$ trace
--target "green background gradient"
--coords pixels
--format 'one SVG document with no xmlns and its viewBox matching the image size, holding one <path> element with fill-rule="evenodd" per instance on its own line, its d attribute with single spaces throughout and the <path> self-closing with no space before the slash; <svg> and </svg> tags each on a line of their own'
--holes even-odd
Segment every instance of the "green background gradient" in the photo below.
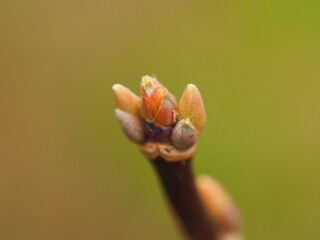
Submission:
<svg viewBox="0 0 320 240">
<path fill-rule="evenodd" d="M 319 221 L 320 217 L 320 44 L 320 1 L 221 1 L 104 1 L 100 0 L 86 1 L 64 0 L 50 1 L 30 0 L 13 0 L 0 3 L 0 128 L 0 240 L 27 240 L 31 239 L 60 240 L 82 239 L 149 240 L 180 239 L 173 222 L 164 202 L 152 169 L 134 144 L 127 141 L 114 117 L 114 104 L 111 87 L 115 83 L 122 83 L 138 94 L 140 78 L 145 74 L 154 74 L 179 98 L 185 86 L 192 81 L 201 91 L 205 102 L 208 122 L 199 143 L 194 165 L 197 174 L 204 173 L 213 176 L 225 185 L 240 209 L 246 240 L 320 239 Z"/>
</svg>

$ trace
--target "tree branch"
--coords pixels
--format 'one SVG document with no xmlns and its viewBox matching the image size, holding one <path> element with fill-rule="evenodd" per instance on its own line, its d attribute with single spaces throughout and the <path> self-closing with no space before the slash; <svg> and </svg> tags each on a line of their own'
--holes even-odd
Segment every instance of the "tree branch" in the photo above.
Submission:
<svg viewBox="0 0 320 240">
<path fill-rule="evenodd" d="M 157 159 L 150 160 L 158 176 L 161 185 L 168 201 L 184 229 L 188 234 L 192 240 L 218 240 L 216 225 L 206 211 L 196 188 L 194 176 L 192 170 L 192 159 L 181 161 L 171 162 L 167 161 L 160 157 L 155 158 Z"/>
</svg>

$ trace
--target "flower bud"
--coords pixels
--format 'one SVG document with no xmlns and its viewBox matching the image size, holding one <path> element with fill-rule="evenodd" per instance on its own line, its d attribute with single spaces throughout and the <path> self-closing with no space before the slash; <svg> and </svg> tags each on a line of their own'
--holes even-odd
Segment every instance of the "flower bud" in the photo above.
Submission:
<svg viewBox="0 0 320 240">
<path fill-rule="evenodd" d="M 199 192 L 201 198 L 208 212 L 213 218 L 218 225 L 219 231 L 223 232 L 227 232 L 234 231 L 238 230 L 240 223 L 238 213 L 230 198 L 226 192 L 220 184 L 209 176 L 199 176 L 196 180 L 197 188 Z"/>
<path fill-rule="evenodd" d="M 190 121 L 188 117 L 187 119 L 181 119 L 175 126 L 172 133 L 172 142 L 174 146 L 181 150 L 186 150 L 190 148 L 191 146 L 195 144 L 199 134 L 199 132 L 193 125 Z"/>
<path fill-rule="evenodd" d="M 200 92 L 197 87 L 193 84 L 188 84 L 185 90 L 184 91 L 179 104 L 179 115 L 180 119 L 182 119 L 189 118 L 192 123 L 197 130 L 202 131 L 205 125 L 206 121 L 206 117 L 204 105 Z"/>
<path fill-rule="evenodd" d="M 113 87 L 112 87 L 116 103 L 117 108 L 118 108 L 128 113 L 138 116 L 140 115 L 140 98 L 137 96 L 129 89 L 120 84 L 114 84 Z"/>
<path fill-rule="evenodd" d="M 144 130 L 143 121 L 140 117 L 134 115 L 126 112 L 118 108 L 115 111 L 116 116 L 120 123 L 122 129 L 126 136 L 132 141 L 138 144 L 139 144 L 143 143 L 146 137 Z"/>
<path fill-rule="evenodd" d="M 177 115 L 177 105 L 175 97 L 162 85 L 158 82 L 156 78 L 148 76 L 143 76 L 140 87 L 142 92 L 141 107 L 141 114 L 144 119 L 148 122 L 152 123 L 160 127 L 170 127 L 176 123 Z"/>
</svg>

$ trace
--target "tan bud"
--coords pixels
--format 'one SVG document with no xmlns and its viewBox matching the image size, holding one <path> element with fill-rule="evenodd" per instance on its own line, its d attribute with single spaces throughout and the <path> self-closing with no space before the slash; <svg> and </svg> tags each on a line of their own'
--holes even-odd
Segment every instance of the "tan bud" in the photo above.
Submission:
<svg viewBox="0 0 320 240">
<path fill-rule="evenodd" d="M 120 123 L 122 129 L 126 136 L 132 141 L 138 144 L 140 144 L 144 142 L 146 137 L 144 130 L 143 120 L 139 117 L 126 112 L 122 110 L 117 108 L 115 111 L 116 116 Z"/>
<path fill-rule="evenodd" d="M 220 232 L 227 232 L 234 231 L 238 230 L 240 223 L 239 216 L 237 211 L 229 196 L 222 186 L 215 180 L 208 176 L 203 175 L 196 178 L 197 188 L 206 208 L 209 213 L 217 223 Z"/>
<path fill-rule="evenodd" d="M 156 125 L 160 127 L 168 127 L 173 125 L 176 123 L 177 115 L 177 105 L 175 97 L 162 85 L 158 82 L 156 78 L 148 76 L 143 76 L 140 87 L 142 95 L 141 102 L 141 114 L 143 118 L 147 121 Z"/>
<path fill-rule="evenodd" d="M 188 149 L 195 144 L 199 135 L 199 131 L 195 128 L 188 118 L 186 119 L 181 119 L 175 126 L 172 133 L 172 137 L 171 137 L 173 145 L 177 148 L 181 150 L 186 150 Z"/>
<path fill-rule="evenodd" d="M 192 123 L 195 127 L 197 130 L 202 131 L 205 125 L 206 121 L 206 117 L 204 104 L 199 90 L 198 89 L 194 84 L 188 84 L 184 91 L 179 104 L 179 115 L 180 119 L 189 118 Z"/>
<path fill-rule="evenodd" d="M 113 87 L 112 87 L 116 103 L 117 108 L 118 108 L 128 113 L 138 116 L 140 115 L 140 98 L 137 96 L 129 89 L 120 84 L 114 84 Z"/>
<path fill-rule="evenodd" d="M 220 240 L 244 240 L 243 236 L 240 233 L 236 232 L 229 232 L 231 233 L 226 233 L 220 236 L 219 239 Z"/>
</svg>

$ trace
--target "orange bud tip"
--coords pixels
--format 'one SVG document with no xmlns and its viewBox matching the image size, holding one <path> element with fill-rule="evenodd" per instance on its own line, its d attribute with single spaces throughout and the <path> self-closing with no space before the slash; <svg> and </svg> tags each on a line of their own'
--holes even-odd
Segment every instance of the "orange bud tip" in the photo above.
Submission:
<svg viewBox="0 0 320 240">
<path fill-rule="evenodd" d="M 179 117 L 185 119 L 185 118 L 189 118 L 192 123 L 195 127 L 197 130 L 202 131 L 205 126 L 206 120 L 205 108 L 204 105 L 200 92 L 197 87 L 193 84 L 188 84 L 184 91 L 179 104 Z"/>
<path fill-rule="evenodd" d="M 160 127 L 170 127 L 176 123 L 177 115 L 177 105 L 175 97 L 162 85 L 158 81 L 155 77 L 151 77 L 147 75 L 142 77 L 141 85 L 140 86 L 142 95 L 141 102 L 141 115 L 146 121 L 156 125 Z"/>
<path fill-rule="evenodd" d="M 196 88 L 196 85 L 191 83 L 189 84 L 187 84 L 187 88 Z"/>
<path fill-rule="evenodd" d="M 140 98 L 134 94 L 131 90 L 120 84 L 114 84 L 112 87 L 117 108 L 134 115 L 139 116 L 140 114 Z"/>
<path fill-rule="evenodd" d="M 114 84 L 112 87 L 113 90 L 115 91 L 123 86 L 120 84 Z"/>
</svg>

